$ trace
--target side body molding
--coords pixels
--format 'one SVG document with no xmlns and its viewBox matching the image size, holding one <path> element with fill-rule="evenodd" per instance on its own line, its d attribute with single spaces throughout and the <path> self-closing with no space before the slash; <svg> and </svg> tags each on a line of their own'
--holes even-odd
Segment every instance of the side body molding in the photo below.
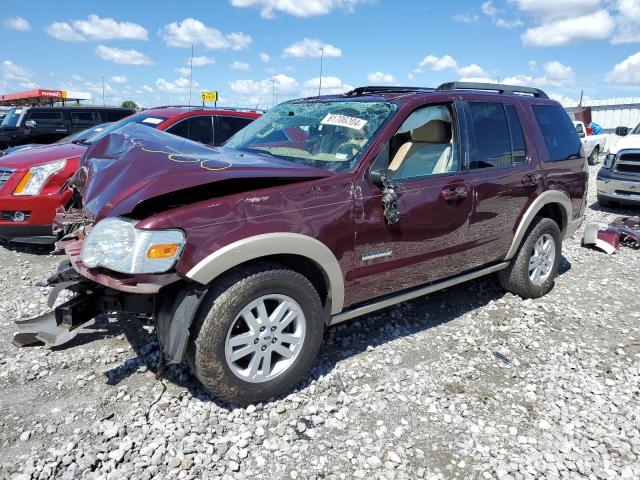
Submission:
<svg viewBox="0 0 640 480">
<path fill-rule="evenodd" d="M 225 272 L 236 266 L 248 261 L 258 259 L 269 255 L 288 254 L 299 255 L 315 262 L 325 274 L 329 284 L 328 289 L 331 301 L 331 314 L 336 314 L 342 311 L 344 303 L 344 276 L 338 261 L 332 251 L 323 243 L 309 236 L 295 233 L 279 232 L 258 235 L 242 239 L 223 247 L 204 258 L 187 273 L 187 277 L 202 284 L 207 284 Z"/>
<path fill-rule="evenodd" d="M 535 217 L 544 206 L 548 204 L 559 204 L 562 213 L 563 221 L 561 232 L 564 239 L 568 232 L 567 228 L 572 220 L 572 206 L 570 198 L 564 193 L 558 190 L 549 190 L 540 194 L 532 203 L 528 208 L 522 217 L 516 231 L 509 250 L 504 260 L 509 260 L 514 257 L 528 228 Z"/>
</svg>

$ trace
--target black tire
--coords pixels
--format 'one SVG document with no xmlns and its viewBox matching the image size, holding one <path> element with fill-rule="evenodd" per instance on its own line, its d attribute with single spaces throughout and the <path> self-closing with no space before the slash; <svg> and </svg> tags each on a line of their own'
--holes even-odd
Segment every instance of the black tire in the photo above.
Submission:
<svg viewBox="0 0 640 480">
<path fill-rule="evenodd" d="M 316 290 L 307 278 L 298 273 L 275 264 L 261 263 L 234 271 L 215 283 L 202 304 L 192 328 L 186 357 L 193 373 L 207 389 L 221 399 L 235 404 L 244 405 L 266 401 L 287 392 L 298 383 L 311 366 L 322 343 L 325 324 L 322 303 Z M 253 383 L 243 380 L 231 371 L 225 356 L 225 344 L 229 330 L 242 309 L 253 300 L 271 294 L 285 295 L 296 301 L 304 313 L 306 330 L 302 346 L 294 362 L 276 378 L 260 383 Z"/>
<path fill-rule="evenodd" d="M 561 255 L 561 231 L 556 222 L 548 218 L 535 217 L 519 249 L 507 268 L 499 272 L 500 285 L 506 290 L 525 299 L 538 298 L 546 294 L 552 287 L 558 271 Z M 549 275 L 542 284 L 537 285 L 532 282 L 529 275 L 529 261 L 532 255 L 536 241 L 546 234 L 552 235 L 555 245 L 555 258 Z"/>
<path fill-rule="evenodd" d="M 588 165 L 592 166 L 597 164 L 598 163 L 599 153 L 600 153 L 599 146 L 596 146 L 592 151 L 589 157 L 588 158 Z"/>
</svg>

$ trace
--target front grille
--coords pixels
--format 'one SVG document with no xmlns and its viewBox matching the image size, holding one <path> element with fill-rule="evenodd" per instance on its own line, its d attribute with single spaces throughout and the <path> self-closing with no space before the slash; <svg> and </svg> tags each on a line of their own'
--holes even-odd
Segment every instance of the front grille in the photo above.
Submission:
<svg viewBox="0 0 640 480">
<path fill-rule="evenodd" d="M 0 189 L 2 189 L 14 172 L 14 170 L 10 169 L 6 169 L 0 168 Z"/>
<path fill-rule="evenodd" d="M 626 173 L 640 174 L 640 151 L 634 150 L 633 151 L 621 152 L 615 164 L 615 170 Z"/>
</svg>

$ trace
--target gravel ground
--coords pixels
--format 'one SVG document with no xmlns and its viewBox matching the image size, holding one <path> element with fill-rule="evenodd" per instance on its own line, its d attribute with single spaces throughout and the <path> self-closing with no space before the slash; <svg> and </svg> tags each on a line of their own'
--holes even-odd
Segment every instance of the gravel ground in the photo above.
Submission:
<svg viewBox="0 0 640 480">
<path fill-rule="evenodd" d="M 637 292 L 640 252 L 624 249 L 612 256 L 580 246 L 581 232 L 564 244 L 561 273 L 552 292 L 542 299 L 527 302 L 501 291 L 492 277 L 458 286 L 330 329 L 316 366 L 297 391 L 276 401 L 242 409 L 219 403 L 207 394 L 183 365 L 170 368 L 157 380 L 158 345 L 152 328 L 131 320 L 101 319 L 70 343 L 53 351 L 40 347 L 16 350 L 9 342 L 14 329 L 12 320 L 45 311 L 48 288 L 41 284 L 61 259 L 39 249 L 0 244 L 0 281 L 4 291 L 0 305 L 0 478 L 121 478 L 328 479 L 561 478 L 640 479 L 640 298 Z M 592 167 L 588 218 L 607 221 L 624 212 L 599 209 L 593 194 L 596 167 Z"/>
</svg>

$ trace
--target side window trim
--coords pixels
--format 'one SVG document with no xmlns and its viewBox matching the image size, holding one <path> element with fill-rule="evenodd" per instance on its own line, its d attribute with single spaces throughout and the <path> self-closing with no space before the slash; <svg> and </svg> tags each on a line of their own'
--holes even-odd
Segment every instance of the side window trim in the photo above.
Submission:
<svg viewBox="0 0 640 480">
<path fill-rule="evenodd" d="M 524 127 L 523 118 L 522 120 L 520 105 L 515 103 L 503 103 L 503 107 L 505 110 L 505 114 L 507 119 L 507 123 L 509 127 L 509 133 L 511 142 L 512 164 L 515 167 L 528 164 L 531 158 L 530 153 L 530 146 L 527 138 L 527 134 Z M 523 162 L 515 162 L 515 151 L 513 140 L 513 130 L 512 123 L 510 119 L 510 116 L 507 111 L 507 104 L 513 107 L 521 131 L 525 149 L 525 156 Z"/>
</svg>

